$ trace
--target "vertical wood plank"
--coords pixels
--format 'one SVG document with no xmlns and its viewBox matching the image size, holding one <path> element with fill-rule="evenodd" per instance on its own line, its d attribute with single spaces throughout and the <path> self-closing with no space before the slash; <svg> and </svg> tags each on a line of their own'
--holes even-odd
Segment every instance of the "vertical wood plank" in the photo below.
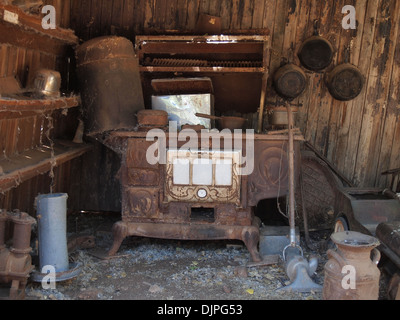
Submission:
<svg viewBox="0 0 400 320">
<path fill-rule="evenodd" d="M 176 21 L 176 29 L 177 29 L 179 33 L 183 33 L 188 32 L 188 30 L 186 26 L 186 20 L 187 14 L 188 0 L 177 0 L 177 4 Z M 193 12 L 190 13 L 193 14 Z"/>
<path fill-rule="evenodd" d="M 344 174 L 352 180 L 356 186 L 360 183 L 354 178 L 354 171 L 356 166 L 358 149 L 359 149 L 359 142 L 361 131 L 362 116 L 366 98 L 369 72 L 372 50 L 374 43 L 374 38 L 375 34 L 377 10 L 375 9 L 379 6 L 380 0 L 368 0 L 364 22 L 364 27 L 362 31 L 362 41 L 360 51 L 358 66 L 361 72 L 366 78 L 366 83 L 364 88 L 359 97 L 354 101 L 349 126 L 347 146 L 346 148 L 347 152 L 344 156 L 344 163 L 341 167 Z"/>
<path fill-rule="evenodd" d="M 301 67 L 301 63 L 300 62 L 297 54 L 302 43 L 308 36 L 308 32 L 307 27 L 309 20 L 310 16 L 311 4 L 311 0 L 300 0 L 297 5 L 296 10 L 298 13 L 294 43 L 294 50 L 293 63 Z M 295 125 L 300 128 L 302 132 L 305 132 L 306 126 L 307 117 L 307 113 L 309 102 L 310 95 L 309 91 L 310 83 L 310 75 L 307 71 L 306 74 L 308 87 L 305 91 L 295 102 L 299 103 L 302 105 L 299 109 L 295 121 Z"/>
<path fill-rule="evenodd" d="M 268 4 L 269 1 L 261 0 L 255 0 L 252 14 L 252 23 L 251 28 L 254 29 L 259 29 L 263 28 L 263 22 L 265 5 Z"/>
<path fill-rule="evenodd" d="M 371 59 L 371 66 L 367 83 L 368 91 L 363 116 L 355 174 L 355 178 L 361 185 L 366 186 L 374 185 L 378 169 L 377 167 L 380 148 L 381 132 L 381 123 L 384 113 L 384 106 L 388 91 L 388 82 L 391 70 L 390 66 L 393 59 L 394 48 L 393 43 L 390 39 L 394 35 L 395 29 L 392 24 L 395 5 L 395 2 L 387 0 L 382 0 L 378 8 L 377 26 L 375 35 L 375 39 Z"/>
<path fill-rule="evenodd" d="M 322 73 L 314 73 L 309 73 L 310 77 L 308 93 L 309 95 L 309 101 L 307 109 L 303 110 L 307 112 L 307 117 L 306 128 L 303 133 L 305 137 L 305 139 L 313 145 L 315 145 L 316 130 L 318 123 L 319 110 L 321 97 L 321 88 L 323 84 L 324 78 Z M 310 15 L 307 27 L 308 33 L 306 38 L 312 36 L 314 28 L 314 21 L 320 19 L 322 15 L 322 10 L 324 3 L 323 1 L 312 0 L 310 4 Z"/>
<path fill-rule="evenodd" d="M 0 64 L 0 77 L 5 77 L 7 74 L 8 65 L 9 53 L 9 46 L 2 44 L 0 50 L 0 59 L 1 57 Z"/>
<path fill-rule="evenodd" d="M 230 25 L 232 10 L 232 1 L 228 0 L 222 0 L 221 3 L 220 11 L 221 21 L 221 26 L 222 30 L 230 30 Z"/>
<path fill-rule="evenodd" d="M 117 34 L 121 32 L 122 25 L 123 9 L 124 1 L 122 0 L 114 0 L 113 2 L 111 19 L 110 30 L 110 34 L 113 35 L 119 35 Z"/>
<path fill-rule="evenodd" d="M 335 152 L 332 152 L 331 158 L 341 172 L 345 172 L 344 165 L 347 152 L 355 152 L 347 149 L 347 145 L 349 137 L 352 116 L 356 116 L 355 111 L 360 103 L 360 99 L 363 97 L 361 93 L 360 96 L 344 105 L 341 114 L 336 139 Z M 350 41 L 350 62 L 356 66 L 358 66 L 363 36 L 367 6 L 367 0 L 363 0 L 359 1 L 355 1 L 357 27 Z"/>
<path fill-rule="evenodd" d="M 396 127 L 400 126 L 398 116 L 400 108 L 399 104 L 400 98 L 400 87 L 398 82 L 400 78 L 400 20 L 393 18 L 392 23 L 395 29 L 393 37 L 390 38 L 395 40 L 396 45 L 393 54 L 393 60 L 389 65 L 388 67 L 392 66 L 390 75 L 388 81 L 388 95 L 385 101 L 386 107 L 384 105 L 385 117 L 382 121 L 381 130 L 381 150 L 380 148 L 375 184 L 375 186 L 384 188 L 389 186 L 390 181 L 388 176 L 382 176 L 380 172 L 395 168 L 400 167 L 400 161 L 390 162 L 393 158 L 393 154 L 399 152 L 399 147 L 395 142 L 395 137 Z M 398 0 L 394 9 L 394 17 L 399 17 L 400 13 L 400 6 Z"/>
<path fill-rule="evenodd" d="M 8 157 L 15 154 L 16 152 L 17 133 L 18 127 L 18 119 L 8 119 L 7 122 L 6 136 L 5 155 Z"/>
<path fill-rule="evenodd" d="M 0 155 L 0 159 L 5 157 L 6 139 L 5 137 L 7 136 L 7 120 L 5 119 L 0 119 Z"/>
<path fill-rule="evenodd" d="M 337 131 L 337 127 L 342 108 L 343 108 L 346 102 L 339 102 L 332 97 L 327 89 L 327 86 L 324 84 L 323 88 L 325 95 L 321 102 L 324 107 L 320 110 L 319 130 L 317 132 L 317 136 L 316 145 L 327 158 L 332 161 L 333 154 L 335 153 L 335 142 Z M 330 10 L 326 12 L 327 20 L 323 21 L 323 25 L 331 26 L 328 28 L 322 26 L 321 31 L 329 34 L 328 39 L 336 50 L 331 66 L 327 68 L 326 73 L 331 71 L 337 65 L 345 62 L 344 60 L 345 50 L 349 47 L 351 31 L 345 30 L 342 27 L 342 18 L 343 16 L 341 12 L 344 5 L 351 4 L 348 0 L 339 0 L 332 3 Z M 336 32 L 332 32 L 332 30 L 336 30 Z"/>
<path fill-rule="evenodd" d="M 246 0 L 244 1 L 243 10 L 243 16 L 241 21 L 240 28 L 243 30 L 247 30 L 252 28 L 253 13 L 255 2 L 254 0 Z"/>
<path fill-rule="evenodd" d="M 208 13 L 213 16 L 221 17 L 221 13 L 220 15 L 222 1 L 211 1 L 213 0 L 209 1 L 208 0 L 209 4 Z"/>
</svg>

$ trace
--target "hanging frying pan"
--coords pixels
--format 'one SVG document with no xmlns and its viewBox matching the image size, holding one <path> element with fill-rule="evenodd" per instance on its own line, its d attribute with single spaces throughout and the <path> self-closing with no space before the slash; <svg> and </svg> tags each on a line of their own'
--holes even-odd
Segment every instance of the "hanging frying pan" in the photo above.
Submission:
<svg viewBox="0 0 400 320">
<path fill-rule="evenodd" d="M 353 99 L 357 97 L 361 92 L 365 81 L 364 77 L 361 73 L 357 67 L 349 63 L 344 63 L 335 67 L 331 72 L 326 75 L 326 84 L 331 95 L 336 99 L 342 101 L 348 101 Z"/>
<path fill-rule="evenodd" d="M 348 62 L 350 55 L 350 50 L 348 47 L 345 52 L 345 62 L 335 67 L 333 70 L 326 74 L 325 79 L 326 85 L 331 95 L 336 99 L 342 101 L 348 101 L 353 99 L 357 97 L 361 92 L 365 82 L 365 78 L 357 67 L 352 64 Z"/>
<path fill-rule="evenodd" d="M 306 75 L 301 68 L 289 62 L 288 64 L 281 66 L 274 74 L 273 80 L 275 89 L 276 91 L 281 97 L 289 99 L 293 99 L 297 97 L 302 94 L 306 87 L 307 81 Z"/>
<path fill-rule="evenodd" d="M 330 65 L 332 61 L 334 53 L 333 47 L 330 42 L 319 35 L 317 29 L 317 20 L 314 23 L 314 35 L 303 42 L 299 50 L 298 55 L 300 61 L 303 66 L 309 70 L 314 71 L 320 71 L 324 69 Z"/>
</svg>

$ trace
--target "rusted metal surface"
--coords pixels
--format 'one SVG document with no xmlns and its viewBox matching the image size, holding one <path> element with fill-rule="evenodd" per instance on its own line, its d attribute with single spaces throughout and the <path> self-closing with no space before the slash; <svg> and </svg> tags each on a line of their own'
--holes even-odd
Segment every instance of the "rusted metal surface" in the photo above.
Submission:
<svg viewBox="0 0 400 320">
<path fill-rule="evenodd" d="M 255 141 L 254 148 L 255 149 L 254 156 L 254 171 L 248 178 L 248 205 L 253 206 L 257 205 L 258 201 L 265 199 L 276 197 L 285 196 L 288 191 L 288 166 L 287 149 L 288 145 L 287 141 L 283 140 L 267 141 L 261 140 L 259 141 Z M 299 144 L 295 142 L 295 155 L 299 153 Z M 298 157 L 296 157 L 296 176 L 298 173 Z"/>
<path fill-rule="evenodd" d="M 232 158 L 231 180 L 225 185 L 215 185 L 216 177 L 213 177 L 211 184 L 193 184 L 193 169 L 189 171 L 188 177 L 180 175 L 180 179 L 187 178 L 189 182 L 180 184 L 175 180 L 173 161 L 183 145 L 187 146 L 188 141 L 178 141 L 171 154 L 167 152 L 166 163 L 149 164 L 145 154 L 154 141 L 146 141 L 146 135 L 141 132 L 113 131 L 103 143 L 121 154 L 121 166 L 119 175 L 122 191 L 122 220 L 113 226 L 114 242 L 108 256 L 114 255 L 125 237 L 134 235 L 161 238 L 196 240 L 231 239 L 242 240 L 246 245 L 254 261 L 262 261 L 258 251 L 259 233 L 259 220 L 254 216 L 253 207 L 262 199 L 286 194 L 288 179 L 286 155 L 287 138 L 280 140 L 283 136 L 257 135 L 255 143 L 255 169 L 249 176 L 240 174 L 239 158 L 234 157 L 246 154 L 245 134 L 241 135 L 243 144 L 240 151 L 224 150 L 224 144 L 218 152 L 210 152 L 205 158 L 212 161 L 218 153 Z M 191 150 L 190 155 L 178 154 L 189 163 L 195 161 L 190 157 L 199 154 Z M 174 138 L 173 134 L 166 134 L 166 149 L 170 147 L 168 138 Z M 212 150 L 212 139 L 207 139 L 205 148 Z M 215 133 L 214 138 L 222 139 L 222 135 Z M 299 146 L 297 139 L 294 144 L 297 152 Z M 196 139 L 202 140 L 200 135 L 195 134 Z M 202 141 L 196 141 L 201 145 Z"/>
<path fill-rule="evenodd" d="M 302 94 L 306 87 L 307 83 L 307 79 L 304 71 L 299 67 L 293 64 L 286 64 L 278 69 L 275 73 L 273 78 L 274 84 L 275 89 L 280 96 L 285 98 L 292 99 L 297 97 Z"/>
<path fill-rule="evenodd" d="M 302 45 L 299 51 L 299 57 L 300 61 L 304 67 L 310 70 L 315 71 L 320 71 L 324 69 L 330 65 L 332 61 L 333 57 L 333 50 L 332 46 L 329 41 L 318 35 L 314 35 L 306 40 Z"/>
<path fill-rule="evenodd" d="M 398 273 L 397 273 L 393 275 L 389 283 L 388 292 L 388 298 L 391 300 L 400 300 L 400 274 Z"/>
<path fill-rule="evenodd" d="M 218 120 L 220 130 L 227 129 L 231 130 L 232 131 L 236 129 L 243 129 L 243 127 L 247 119 L 240 117 L 225 116 L 221 117 L 212 116 L 205 114 L 199 113 L 194 114 L 198 117 L 202 118 L 206 118 L 216 120 Z"/>
<path fill-rule="evenodd" d="M 257 247 L 259 239 L 259 221 L 254 219 L 252 225 L 246 226 L 207 224 L 193 224 L 159 223 L 143 222 L 145 223 L 135 222 L 135 223 L 120 221 L 113 225 L 113 230 L 114 242 L 112 247 L 109 252 L 110 257 L 118 251 L 120 245 L 125 237 L 130 236 L 137 236 L 167 239 L 188 240 L 221 240 L 225 239 L 240 240 L 244 242 L 250 253 L 253 261 L 258 262 L 262 260 Z"/>
<path fill-rule="evenodd" d="M 344 216 L 347 222 L 349 229 L 368 234 L 375 235 L 377 226 L 381 223 L 388 222 L 399 221 L 400 217 L 400 201 L 384 193 L 382 189 L 377 188 L 373 189 L 353 188 L 341 188 L 336 196 L 335 205 L 335 210 L 336 216 Z"/>
<path fill-rule="evenodd" d="M 378 225 L 376 229 L 376 237 L 400 258 L 400 221 L 394 221 L 392 222 L 383 222 Z"/>
<path fill-rule="evenodd" d="M 296 217 L 296 223 L 301 227 L 306 219 L 308 230 L 317 230 L 330 229 L 334 223 L 335 215 L 335 203 L 336 195 L 341 184 L 327 165 L 313 153 L 303 152 L 301 155 L 301 187 L 296 194 L 296 198 L 298 215 Z"/>
<path fill-rule="evenodd" d="M 114 130 L 120 128 L 133 128 L 136 124 L 135 112 L 144 108 L 142 89 L 139 73 L 138 62 L 135 56 L 133 45 L 129 40 L 121 37 L 100 37 L 86 42 L 76 50 L 77 62 L 77 71 L 81 90 L 82 104 L 84 109 L 85 121 L 85 132 L 93 134 L 109 130 Z"/>
<path fill-rule="evenodd" d="M 323 291 L 323 300 L 377 300 L 379 296 L 379 286 L 380 272 L 377 266 L 380 259 L 380 252 L 375 248 L 379 245 L 379 241 L 375 238 L 358 232 L 350 231 L 345 231 L 332 234 L 331 239 L 337 245 L 337 250 L 328 249 L 327 254 L 329 259 L 325 266 L 325 275 Z M 355 286 L 348 288 L 344 288 L 342 282 L 344 275 L 342 271 L 344 266 L 350 266 L 354 268 Z"/>
<path fill-rule="evenodd" d="M 329 91 L 334 98 L 341 101 L 348 101 L 353 99 L 357 97 L 361 92 L 363 88 L 365 81 L 364 77 L 356 66 L 347 63 L 336 66 L 331 72 L 327 73 L 326 81 Z"/>
<path fill-rule="evenodd" d="M 0 297 L 3 298 L 15 300 L 16 299 L 23 299 L 25 295 L 25 287 L 30 274 L 34 267 L 33 267 L 30 254 L 31 250 L 30 246 L 31 228 L 36 221 L 34 218 L 23 212 L 6 213 L 4 211 L 0 213 L 0 237 L 3 237 L 0 240 L 0 283 L 11 284 L 8 297 Z M 6 222 L 9 222 L 13 224 L 13 234 L 12 245 L 8 248 L 4 245 L 5 237 L 4 231 Z"/>
<path fill-rule="evenodd" d="M 166 111 L 160 110 L 151 110 L 145 109 L 147 110 L 142 110 L 138 111 L 137 116 L 137 118 L 139 126 L 166 126 L 168 123 L 168 114 Z"/>
</svg>

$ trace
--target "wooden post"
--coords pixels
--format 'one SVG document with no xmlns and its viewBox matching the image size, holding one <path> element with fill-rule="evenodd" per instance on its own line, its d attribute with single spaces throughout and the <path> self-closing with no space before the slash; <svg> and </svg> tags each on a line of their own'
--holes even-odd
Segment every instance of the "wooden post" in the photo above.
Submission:
<svg viewBox="0 0 400 320">
<path fill-rule="evenodd" d="M 263 66 L 265 70 L 264 71 L 262 80 L 262 84 L 260 102 L 259 108 L 258 123 L 257 133 L 262 133 L 263 127 L 263 120 L 265 101 L 267 85 L 268 77 L 268 56 L 269 48 L 268 41 L 264 41 L 263 52 Z"/>
</svg>

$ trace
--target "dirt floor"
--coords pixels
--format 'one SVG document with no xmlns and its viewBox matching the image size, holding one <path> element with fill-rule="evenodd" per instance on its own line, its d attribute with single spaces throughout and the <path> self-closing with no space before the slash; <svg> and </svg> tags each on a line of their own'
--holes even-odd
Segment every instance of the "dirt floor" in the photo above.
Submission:
<svg viewBox="0 0 400 320">
<path fill-rule="evenodd" d="M 243 243 L 236 241 L 180 241 L 134 237 L 126 238 L 118 251 L 118 257 L 110 260 L 100 259 L 92 254 L 100 249 L 107 250 L 112 244 L 111 225 L 121 218 L 117 215 L 107 214 L 80 213 L 68 216 L 68 237 L 87 235 L 95 236 L 95 248 L 83 248 L 77 247 L 69 255 L 70 261 L 81 266 L 81 272 L 75 278 L 56 283 L 56 289 L 43 289 L 41 283 L 29 281 L 26 290 L 26 300 L 158 300 L 162 301 L 177 300 L 322 300 L 322 292 L 317 290 L 305 293 L 297 293 L 280 290 L 290 283 L 281 260 L 274 265 L 249 267 L 250 255 Z M 324 266 L 327 260 L 326 247 L 329 232 L 317 231 L 310 234 L 312 241 L 319 245 L 318 250 L 311 252 L 304 243 L 301 233 L 301 243 L 306 259 L 312 254 L 318 255 L 319 261 L 317 270 L 313 277 L 314 282 L 323 286 L 324 276 Z M 380 299 L 385 300 L 387 279 L 382 272 Z"/>
</svg>

